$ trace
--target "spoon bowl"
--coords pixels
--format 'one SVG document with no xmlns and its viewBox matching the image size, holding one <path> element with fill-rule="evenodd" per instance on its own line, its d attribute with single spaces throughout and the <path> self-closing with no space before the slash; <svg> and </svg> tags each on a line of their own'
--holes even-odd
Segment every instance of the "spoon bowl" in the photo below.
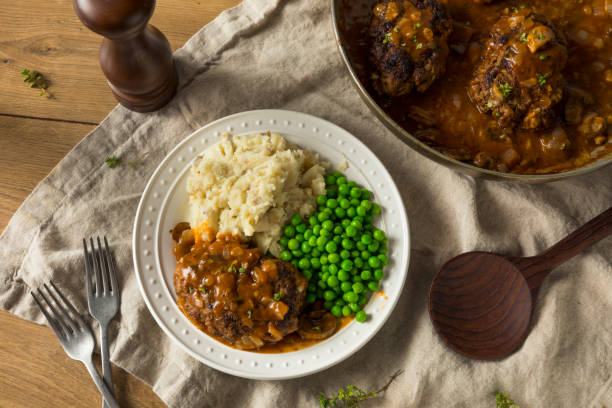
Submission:
<svg viewBox="0 0 612 408">
<path fill-rule="evenodd" d="M 471 358 L 485 360 L 494 360 L 503 358 L 520 348 L 529 333 L 531 318 L 540 286 L 552 269 L 612 233 L 612 206 L 538 256 L 523 258 L 511 257 L 485 252 L 470 252 L 457 256 L 446 263 L 435 276 L 430 287 L 429 310 L 430 318 L 435 329 L 446 344 L 459 353 Z"/>
<path fill-rule="evenodd" d="M 430 318 L 436 330 L 447 345 L 456 351 L 471 358 L 486 360 L 500 359 L 520 347 L 527 335 L 531 320 L 532 298 L 527 281 L 517 267 L 505 257 L 496 254 L 481 252 L 470 252 L 458 256 L 447 262 L 433 280 L 430 290 Z"/>
</svg>

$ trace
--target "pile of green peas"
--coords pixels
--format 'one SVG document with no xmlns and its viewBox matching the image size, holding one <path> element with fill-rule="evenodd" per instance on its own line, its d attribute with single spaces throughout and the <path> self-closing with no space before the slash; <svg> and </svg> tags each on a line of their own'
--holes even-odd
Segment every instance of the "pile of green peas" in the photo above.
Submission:
<svg viewBox="0 0 612 408">
<path fill-rule="evenodd" d="M 354 181 L 350 181 L 339 171 L 325 175 L 326 194 L 317 197 L 317 211 L 305 221 L 297 214 L 293 215 L 290 225 L 286 226 L 280 244 L 283 249 L 280 254 L 280 259 L 290 262 L 300 270 L 309 282 L 306 302 L 312 303 L 320 299 L 324 301 L 324 307 L 337 317 L 354 315 L 356 322 L 366 322 L 367 315 L 363 308 L 367 301 L 369 293 L 379 290 L 379 282 L 384 276 L 383 267 L 388 264 L 387 251 L 387 238 L 384 232 L 372 225 L 373 218 L 381 211 L 379 205 L 371 200 L 371 192 L 358 186 Z"/>
</svg>

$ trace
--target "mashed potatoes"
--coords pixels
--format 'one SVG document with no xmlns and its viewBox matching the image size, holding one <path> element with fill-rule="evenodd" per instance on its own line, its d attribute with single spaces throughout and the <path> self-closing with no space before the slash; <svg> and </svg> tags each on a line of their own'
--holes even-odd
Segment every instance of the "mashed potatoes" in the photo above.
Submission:
<svg viewBox="0 0 612 408">
<path fill-rule="evenodd" d="M 297 213 L 304 217 L 316 211 L 316 196 L 325 193 L 324 171 L 326 166 L 320 162 L 317 155 L 293 146 L 279 135 L 270 133 L 235 136 L 223 135 L 223 140 L 206 150 L 193 164 L 188 181 L 188 185 L 191 226 L 197 228 L 205 223 L 216 231 L 235 234 L 245 238 L 252 237 L 263 252 L 269 251 L 277 256 L 280 251 L 277 243 L 283 227 L 292 215 Z"/>
</svg>

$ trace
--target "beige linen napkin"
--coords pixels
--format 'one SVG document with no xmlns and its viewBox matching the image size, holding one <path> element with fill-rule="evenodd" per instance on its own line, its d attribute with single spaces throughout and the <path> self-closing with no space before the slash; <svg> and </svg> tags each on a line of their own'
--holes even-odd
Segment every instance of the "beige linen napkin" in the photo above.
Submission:
<svg viewBox="0 0 612 408">
<path fill-rule="evenodd" d="M 20 208 L 0 238 L 0 307 L 24 318 L 45 323 L 27 292 L 52 278 L 82 310 L 86 310 L 80 238 L 105 233 L 114 247 L 122 293 L 121 315 L 112 325 L 111 361 L 152 385 L 155 391 L 170 407 L 314 407 L 320 391 L 330 393 L 350 383 L 372 391 L 398 369 L 405 370 L 382 399 L 368 403 L 372 407 L 493 407 L 495 390 L 507 391 L 524 408 L 612 406 L 612 240 L 606 240 L 557 269 L 544 283 L 534 316 L 532 332 L 519 352 L 500 362 L 476 362 L 457 355 L 444 346 L 434 332 L 426 310 L 428 287 L 434 272 L 449 258 L 467 250 L 487 250 L 533 256 L 612 204 L 612 166 L 586 176 L 551 184 L 530 186 L 476 180 L 451 171 L 418 155 L 390 134 L 367 109 L 352 86 L 335 48 L 328 0 L 246 0 L 205 27 L 175 54 L 181 80 L 179 92 L 169 105 L 156 113 L 140 114 L 118 107 L 61 162 Z M 236 378 L 208 368 L 183 352 L 160 330 L 145 306 L 135 279 L 131 253 L 131 236 L 136 207 L 146 182 L 165 154 L 187 135 L 210 121 L 235 112 L 263 108 L 281 108 L 314 114 L 338 124 L 366 143 L 388 167 L 405 201 L 412 235 L 411 261 L 406 286 L 395 311 L 381 331 L 356 355 L 329 370 L 301 379 L 285 381 L 255 381 Z M 107 169 L 103 159 L 110 154 L 131 160 L 149 151 L 144 164 L 135 170 L 125 167 Z"/>
</svg>

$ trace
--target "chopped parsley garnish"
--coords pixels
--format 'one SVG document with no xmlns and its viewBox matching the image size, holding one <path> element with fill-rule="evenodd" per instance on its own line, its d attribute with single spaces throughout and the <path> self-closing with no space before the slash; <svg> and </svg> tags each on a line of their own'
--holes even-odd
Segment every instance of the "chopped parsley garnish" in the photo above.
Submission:
<svg viewBox="0 0 612 408">
<path fill-rule="evenodd" d="M 545 60 L 550 56 L 546 55 L 540 55 L 539 58 L 541 60 Z"/>
<path fill-rule="evenodd" d="M 523 42 L 527 42 L 529 41 L 527 37 L 527 34 L 526 33 L 522 33 L 519 38 L 520 41 Z"/>
<path fill-rule="evenodd" d="M 489 102 L 487 102 L 486 106 L 488 107 L 486 108 L 490 108 L 494 105 L 493 104 L 490 100 Z"/>
<path fill-rule="evenodd" d="M 413 29 L 417 29 L 421 27 L 421 23 L 417 23 L 419 22 L 415 23 L 413 27 L 415 28 Z"/>
<path fill-rule="evenodd" d="M 106 157 L 105 161 L 106 165 L 110 168 L 113 168 L 123 163 L 122 162 L 119 158 L 118 158 L 115 156 L 108 156 L 110 157 Z"/>
<path fill-rule="evenodd" d="M 316 332 L 321 332 L 321 326 L 317 325 L 318 326 L 313 326 L 313 330 L 318 331 Z"/>
<path fill-rule="evenodd" d="M 537 73 L 536 72 L 536 76 L 538 84 L 538 85 L 543 86 L 546 82 L 546 78 L 547 78 L 552 74 L 548 73 L 543 74 Z"/>
<path fill-rule="evenodd" d="M 236 273 L 236 269 L 233 264 L 226 270 L 230 273 Z"/>
<path fill-rule="evenodd" d="M 399 31 L 397 27 L 394 27 L 393 31 L 397 33 L 398 31 L 399 33 Z"/>
<path fill-rule="evenodd" d="M 189 287 L 189 292 L 191 295 L 194 291 L 193 287 Z"/>
<path fill-rule="evenodd" d="M 252 312 L 253 314 L 252 310 L 247 310 L 247 315 L 250 319 L 252 316 Z"/>
<path fill-rule="evenodd" d="M 406 45 L 405 41 L 404 43 L 403 41 L 400 45 L 405 47 Z"/>
<path fill-rule="evenodd" d="M 422 43 L 418 43 L 416 47 L 418 49 L 422 48 L 423 44 Z"/>
<path fill-rule="evenodd" d="M 417 41 L 417 36 L 418 35 L 414 34 L 412 36 L 412 41 L 416 43 Z"/>
<path fill-rule="evenodd" d="M 540 34 L 536 36 L 536 39 L 540 40 L 544 40 L 546 37 L 545 35 L 541 34 Z"/>
<path fill-rule="evenodd" d="M 391 42 L 391 37 L 392 33 L 390 32 L 385 34 L 385 38 L 383 40 L 383 44 L 385 44 L 389 42 L 390 40 Z"/>
<path fill-rule="evenodd" d="M 285 296 L 284 293 L 280 292 L 278 292 L 274 294 L 274 300 L 279 301 Z"/>
<path fill-rule="evenodd" d="M 239 269 L 239 273 L 245 273 L 246 271 L 244 268 L 240 267 Z"/>
<path fill-rule="evenodd" d="M 510 95 L 512 91 L 512 87 L 509 83 L 498 84 L 498 89 L 502 92 L 502 96 L 505 98 L 506 98 Z"/>
<path fill-rule="evenodd" d="M 517 408 L 519 407 L 515 404 L 513 400 L 509 398 L 507 393 L 503 394 L 497 391 L 496 396 L 496 408 Z"/>
<path fill-rule="evenodd" d="M 516 14 L 517 13 L 519 12 L 517 7 L 513 7 L 512 10 L 512 12 Z"/>
<path fill-rule="evenodd" d="M 208 290 L 208 288 L 204 286 L 202 286 L 198 289 L 204 294 L 207 294 Z"/>
</svg>

